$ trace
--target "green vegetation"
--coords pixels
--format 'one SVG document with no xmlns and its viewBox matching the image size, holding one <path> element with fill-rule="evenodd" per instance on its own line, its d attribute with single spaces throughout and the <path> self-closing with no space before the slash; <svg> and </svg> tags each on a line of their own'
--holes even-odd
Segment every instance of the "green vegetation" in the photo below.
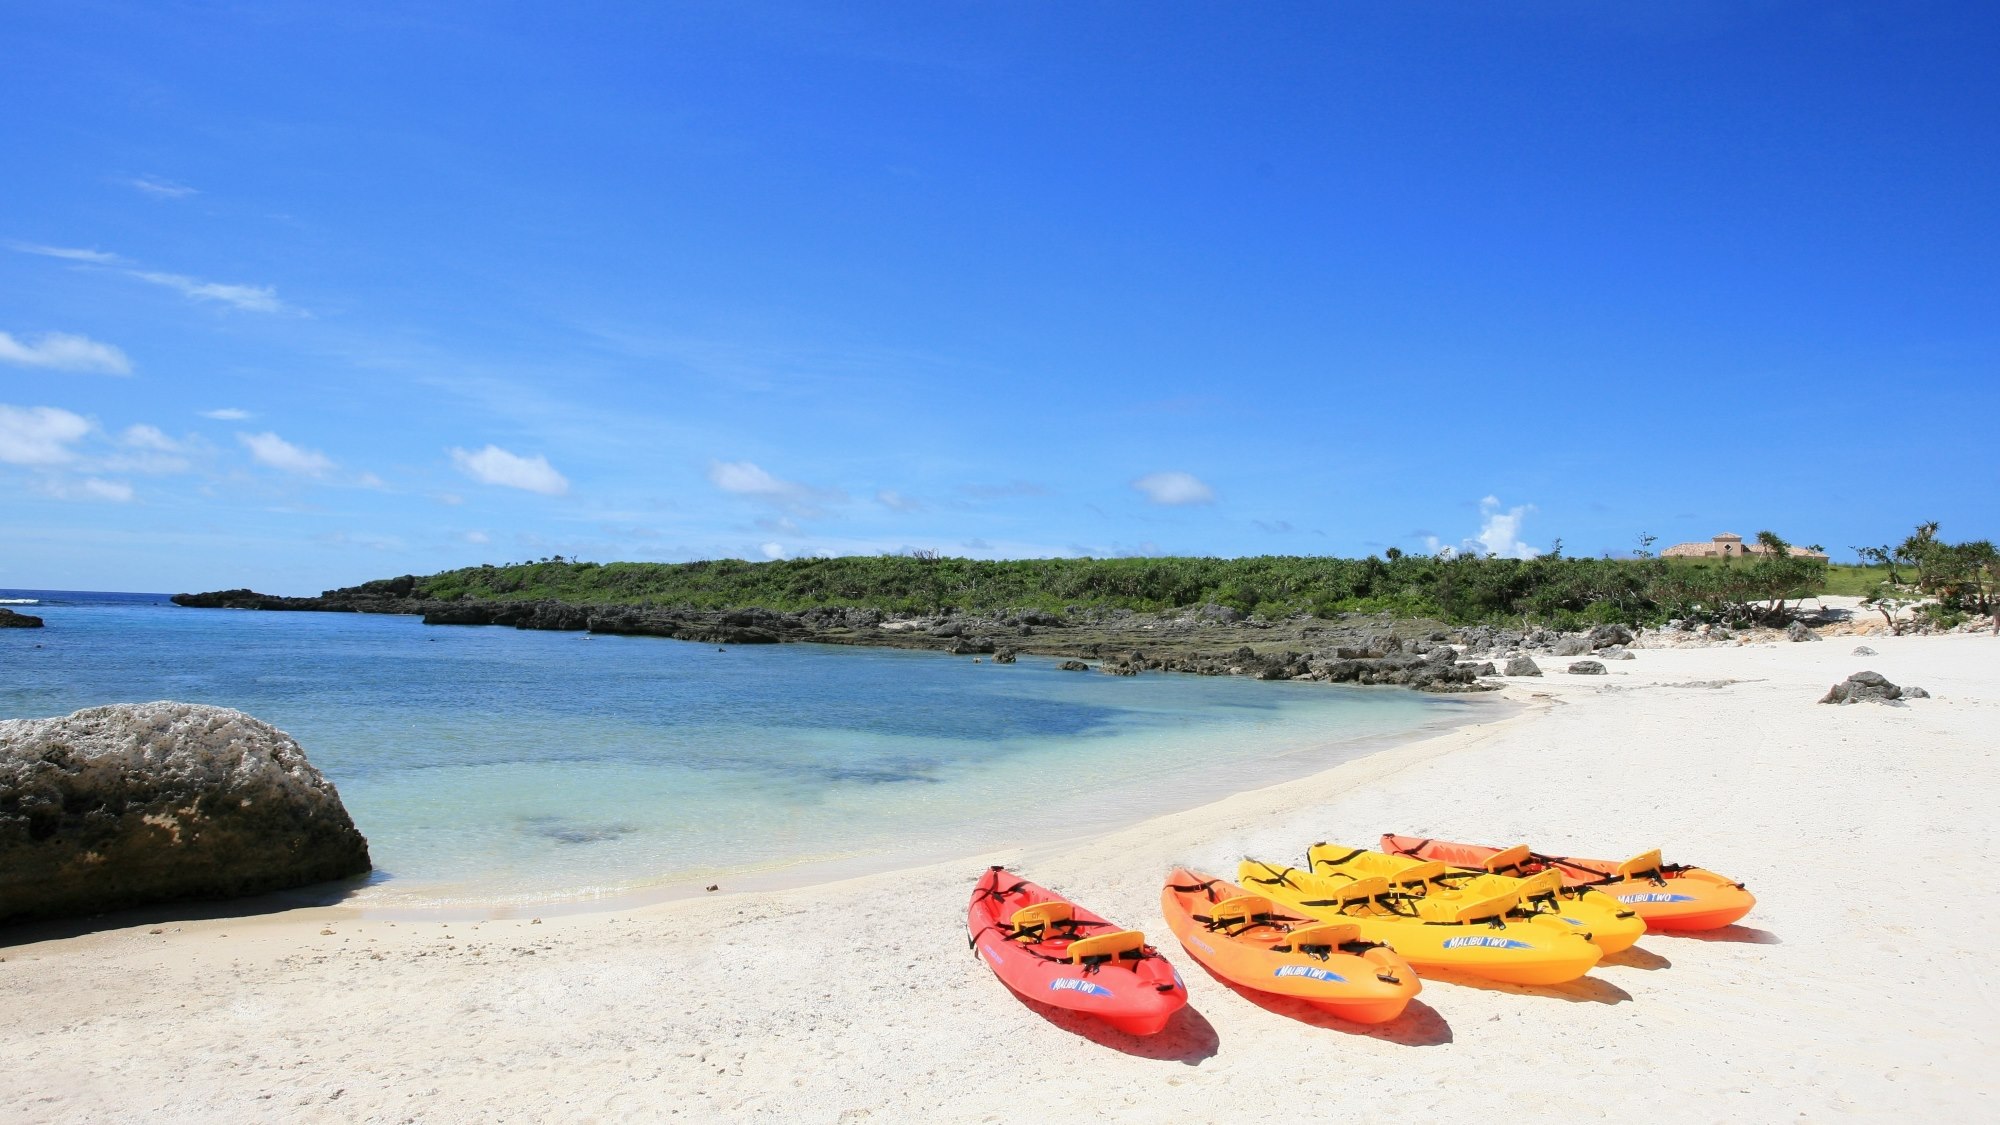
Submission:
<svg viewBox="0 0 2000 1125">
<path fill-rule="evenodd" d="M 1570 558 L 1555 553 L 1528 560 L 1453 555 L 1352 559 L 1311 557 L 976 560 L 918 555 L 798 559 L 756 563 L 728 560 L 679 564 L 589 563 L 557 558 L 508 566 L 465 568 L 415 580 L 414 597 L 442 600 L 536 600 L 712 609 L 759 607 L 786 612 L 826 606 L 868 607 L 890 612 L 1109 609 L 1160 611 L 1214 603 L 1270 618 L 1303 614 L 1330 617 L 1346 612 L 1425 616 L 1456 623 L 1532 622 L 1567 628 L 1609 622 L 1644 624 L 1675 618 L 1740 622 L 1778 619 L 1787 602 L 1825 589 L 1828 569 L 1824 561 L 1790 556 L 1782 539 L 1765 531 L 1758 537 L 1769 552 L 1706 567 L 1642 555 L 1633 559 Z"/>
<path fill-rule="evenodd" d="M 1854 548 L 1859 556 L 1881 572 L 1880 578 L 1866 593 L 1867 598 L 1894 626 L 1896 610 L 1921 602 L 1921 611 L 1937 625 L 1948 628 L 1962 623 L 1969 615 L 1991 615 L 2000 629 L 2000 552 L 1990 540 L 1974 540 L 1954 545 L 1938 538 L 1939 523 L 1932 521 L 1920 525 L 1901 544 Z"/>
</svg>

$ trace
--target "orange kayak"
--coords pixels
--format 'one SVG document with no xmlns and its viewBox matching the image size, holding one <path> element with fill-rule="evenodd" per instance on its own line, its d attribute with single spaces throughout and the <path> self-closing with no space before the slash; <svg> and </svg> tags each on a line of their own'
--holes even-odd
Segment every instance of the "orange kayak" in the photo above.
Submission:
<svg viewBox="0 0 2000 1125">
<path fill-rule="evenodd" d="M 1501 848 L 1387 834 L 1379 841 L 1383 852 L 1498 874 L 1528 876 L 1551 870 L 1559 872 L 1566 887 L 1587 888 L 1605 893 L 1637 913 L 1651 931 L 1700 931 L 1728 926 L 1745 916 L 1757 901 L 1742 884 L 1702 868 L 1664 862 L 1658 849 L 1621 861 L 1552 856 L 1532 851 L 1527 845 Z"/>
<path fill-rule="evenodd" d="M 1003 983 L 1025 998 L 1097 1017 L 1134 1036 L 1155 1034 L 1188 1000 L 1182 979 L 1139 931 L 1124 930 L 1057 894 L 995 866 L 982 875 L 973 892 L 968 909 L 968 929 L 972 946 Z"/>
<path fill-rule="evenodd" d="M 1303 1000 L 1329 1013 L 1357 1023 L 1382 1023 L 1397 1018 L 1422 987 L 1412 967 L 1386 945 L 1362 940 L 1355 922 L 1320 922 L 1221 879 L 1179 867 L 1170 873 L 1162 893 L 1162 910 L 1169 928 L 1193 956 L 1218 977 L 1245 988 Z"/>
</svg>

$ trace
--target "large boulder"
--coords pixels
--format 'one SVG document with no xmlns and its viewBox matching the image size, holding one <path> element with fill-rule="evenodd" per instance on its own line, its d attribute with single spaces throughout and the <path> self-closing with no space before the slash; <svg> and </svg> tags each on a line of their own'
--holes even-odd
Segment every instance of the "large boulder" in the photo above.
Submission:
<svg viewBox="0 0 2000 1125">
<path fill-rule="evenodd" d="M 1833 686 L 1819 702 L 1825 704 L 1837 704 L 1844 705 L 1867 701 L 1888 703 L 1899 699 L 1904 695 L 1903 690 L 1880 674 L 1872 671 L 1862 671 L 1849 676 L 1846 680 Z"/>
<path fill-rule="evenodd" d="M 1504 675 L 1511 677 L 1532 676 L 1538 677 L 1544 674 L 1534 660 L 1525 654 L 1512 656 L 1504 667 Z"/>
<path fill-rule="evenodd" d="M 1588 655 L 1594 649 L 1591 639 L 1586 635 L 1565 635 L 1555 641 L 1552 649 L 1553 655 L 1559 657 Z"/>
<path fill-rule="evenodd" d="M 371 869 L 367 846 L 329 783 L 289 735 L 241 712 L 203 705 L 159 702 L 94 707 L 60 718 L 0 721 L 0 921 L 89 914 L 153 902 L 251 895 L 356 875 Z"/>
<path fill-rule="evenodd" d="M 1598 649 L 1632 644 L 1636 638 L 1634 633 L 1628 626 L 1613 623 L 1595 626 L 1589 632 L 1588 639 L 1592 649 Z"/>
<path fill-rule="evenodd" d="M 1818 633 L 1802 622 L 1794 621 L 1785 630 L 1787 638 L 1793 642 L 1813 642 L 1821 639 Z"/>
<path fill-rule="evenodd" d="M 1601 662 L 1594 660 L 1579 660 L 1571 663 L 1566 670 L 1569 674 L 1578 675 L 1606 675 L 1606 669 Z"/>
</svg>

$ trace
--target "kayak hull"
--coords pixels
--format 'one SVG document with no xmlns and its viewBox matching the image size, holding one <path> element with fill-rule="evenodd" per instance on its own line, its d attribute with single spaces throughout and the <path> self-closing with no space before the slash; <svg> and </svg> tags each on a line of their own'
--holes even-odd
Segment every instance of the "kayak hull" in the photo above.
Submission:
<svg viewBox="0 0 2000 1125">
<path fill-rule="evenodd" d="M 1474 976 L 1498 982 L 1525 985 L 1565 984 L 1587 974 L 1605 954 L 1599 947 L 1570 929 L 1510 919 L 1496 926 L 1485 922 L 1448 925 L 1400 915 L 1378 905 L 1343 908 L 1330 901 L 1353 882 L 1336 875 L 1321 875 L 1246 859 L 1239 867 L 1239 882 L 1287 907 L 1321 920 L 1351 922 L 1358 926 L 1364 939 L 1386 943 L 1422 976 Z"/>
<path fill-rule="evenodd" d="M 1158 1033 L 1188 1001 L 1184 981 L 1165 959 L 1154 952 L 1135 962 L 1089 966 L 1067 961 L 1067 948 L 1077 938 L 1117 931 L 1112 923 L 1052 891 L 996 867 L 984 873 L 974 888 L 967 915 L 968 932 L 976 953 L 1005 985 L 1025 999 L 1091 1016 L 1125 1033 L 1142 1036 Z M 1044 903 L 1065 903 L 1078 925 L 1071 936 L 1051 936 L 1048 940 L 1024 941 L 1008 935 L 1010 921 L 1019 910 Z"/>
<path fill-rule="evenodd" d="M 1619 861 L 1572 857 L 1541 857 L 1552 861 L 1546 865 L 1561 872 L 1567 886 L 1586 886 L 1613 899 L 1636 914 L 1650 932 L 1694 932 L 1725 927 L 1743 919 L 1755 905 L 1757 899 L 1740 884 L 1714 872 L 1699 868 L 1662 869 L 1658 878 L 1616 878 Z M 1480 868 L 1504 849 L 1386 833 L 1380 840 L 1383 851 L 1468 868 Z"/>
<path fill-rule="evenodd" d="M 1170 873 L 1162 893 L 1162 911 L 1170 930 L 1192 956 L 1217 977 L 1242 989 L 1294 998 L 1346 1021 L 1363 1024 L 1382 1024 L 1398 1018 L 1422 987 L 1411 965 L 1386 947 L 1354 940 L 1316 953 L 1288 949 L 1289 934 L 1313 925 L 1312 917 L 1277 906 L 1265 915 L 1272 921 L 1250 928 L 1227 926 L 1218 929 L 1203 921 L 1217 905 L 1253 895 L 1241 887 L 1182 867 Z"/>
<path fill-rule="evenodd" d="M 1608 956 L 1631 948 L 1647 930 L 1645 923 L 1635 912 L 1613 899 L 1590 890 L 1555 885 L 1550 879 L 1544 896 L 1519 898 L 1514 907 L 1527 921 L 1582 935 Z M 1359 879 L 1376 875 L 1392 880 L 1434 861 L 1388 851 L 1371 851 L 1324 843 L 1309 848 L 1307 867 L 1316 874 Z M 1414 891 L 1426 898 L 1440 901 L 1481 899 L 1518 892 L 1525 897 L 1530 889 L 1526 879 L 1487 872 L 1472 874 L 1474 867 L 1462 878 L 1439 871 L 1440 879 Z"/>
</svg>

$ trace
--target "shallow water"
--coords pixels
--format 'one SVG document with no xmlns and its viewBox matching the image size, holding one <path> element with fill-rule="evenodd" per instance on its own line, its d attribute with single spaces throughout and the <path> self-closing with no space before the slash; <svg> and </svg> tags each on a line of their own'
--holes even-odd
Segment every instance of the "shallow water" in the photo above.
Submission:
<svg viewBox="0 0 2000 1125">
<path fill-rule="evenodd" d="M 810 645 L 734 646 L 485 627 L 426 627 L 412 617 L 181 609 L 160 596 L 0 590 L 0 598 L 36 598 L 44 630 L 0 630 L 0 718 L 49 716 L 103 703 L 172 699 L 237 707 L 291 733 L 333 783 L 370 845 L 378 870 L 357 901 L 379 906 L 578 900 L 840 863 L 867 865 L 894 857 L 963 855 L 1024 838 L 1085 833 L 1329 766 L 1416 730 L 1473 717 L 1481 702 L 1401 691 L 1157 674 L 1129 678 L 1058 671 L 1055 661 L 1024 656 L 1012 667 L 929 653 Z"/>
</svg>

